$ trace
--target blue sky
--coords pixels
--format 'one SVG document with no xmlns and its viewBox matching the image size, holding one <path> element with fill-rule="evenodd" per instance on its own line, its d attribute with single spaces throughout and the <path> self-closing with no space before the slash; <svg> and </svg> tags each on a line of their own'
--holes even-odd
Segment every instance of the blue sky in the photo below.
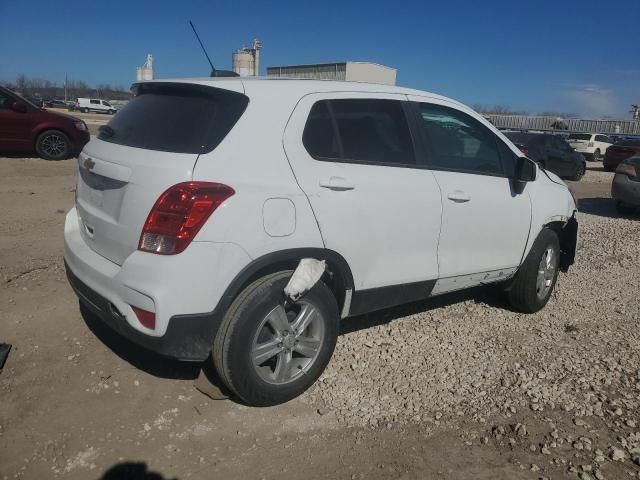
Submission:
<svg viewBox="0 0 640 480">
<path fill-rule="evenodd" d="M 640 0 L 596 1 L 589 0 L 483 1 L 332 1 L 229 2 L 157 0 L 153 2 L 119 1 L 89 1 L 1 0 L 0 5 L 0 81 L 13 80 L 18 73 L 63 82 L 64 75 L 93 84 L 104 83 L 128 85 L 135 80 L 135 68 L 143 63 L 148 52 L 153 54 L 157 77 L 207 76 L 209 69 L 187 23 L 192 18 L 217 68 L 230 68 L 232 51 L 257 37 L 263 41 L 262 68 L 272 65 L 352 60 L 382 63 L 398 69 L 398 84 L 448 95 L 469 104 L 500 104 L 533 113 L 543 111 L 562 111 L 593 116 L 608 115 L 627 118 L 630 104 L 640 102 L 640 59 L 638 30 Z"/>
</svg>

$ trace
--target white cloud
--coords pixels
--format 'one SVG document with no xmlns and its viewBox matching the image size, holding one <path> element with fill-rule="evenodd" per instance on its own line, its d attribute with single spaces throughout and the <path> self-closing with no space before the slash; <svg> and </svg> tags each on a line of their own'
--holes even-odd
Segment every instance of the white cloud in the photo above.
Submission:
<svg viewBox="0 0 640 480">
<path fill-rule="evenodd" d="M 568 87 L 563 92 L 568 102 L 570 102 L 572 109 L 584 115 L 598 117 L 620 115 L 620 103 L 612 90 L 595 84 L 581 84 Z"/>
</svg>

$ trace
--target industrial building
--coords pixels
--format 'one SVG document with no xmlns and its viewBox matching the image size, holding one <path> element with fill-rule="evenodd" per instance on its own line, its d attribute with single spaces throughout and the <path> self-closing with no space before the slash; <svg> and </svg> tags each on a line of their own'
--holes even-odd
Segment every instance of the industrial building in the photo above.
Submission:
<svg viewBox="0 0 640 480">
<path fill-rule="evenodd" d="M 251 48 L 243 47 L 232 54 L 232 70 L 240 76 L 259 76 L 259 67 L 260 51 L 262 48 L 262 43 L 258 40 L 254 39 Z"/>
<path fill-rule="evenodd" d="M 310 79 L 319 79 L 351 81 L 374 83 L 388 85 L 395 85 L 397 69 L 375 63 L 363 62 L 354 62 L 349 61 L 344 62 L 321 64 L 295 65 L 267 67 L 267 77 L 303 78 Z"/>
<path fill-rule="evenodd" d="M 146 81 L 154 79 L 153 68 L 153 58 L 151 54 L 148 54 L 146 60 L 145 64 L 141 67 L 137 67 L 136 73 L 136 77 L 137 81 Z"/>
</svg>

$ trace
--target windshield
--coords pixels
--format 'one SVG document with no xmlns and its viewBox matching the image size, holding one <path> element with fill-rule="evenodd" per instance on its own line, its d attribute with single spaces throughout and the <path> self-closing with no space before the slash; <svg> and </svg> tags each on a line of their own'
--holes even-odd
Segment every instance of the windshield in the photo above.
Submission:
<svg viewBox="0 0 640 480">
<path fill-rule="evenodd" d="M 591 139 L 591 134 L 570 134 L 568 138 L 569 141 L 574 140 L 585 140 L 587 141 Z"/>
<path fill-rule="evenodd" d="M 199 85 L 162 83 L 137 84 L 134 98 L 110 121 L 107 127 L 102 127 L 98 135 L 99 139 L 111 143 L 152 150 L 180 153 L 204 153 L 212 151 L 230 131 L 243 113 L 248 103 L 248 98 L 240 93 Z"/>
</svg>

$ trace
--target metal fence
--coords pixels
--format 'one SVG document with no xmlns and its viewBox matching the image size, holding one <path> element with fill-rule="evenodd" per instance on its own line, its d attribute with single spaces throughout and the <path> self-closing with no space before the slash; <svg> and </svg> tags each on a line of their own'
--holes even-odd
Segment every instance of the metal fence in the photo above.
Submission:
<svg viewBox="0 0 640 480">
<path fill-rule="evenodd" d="M 485 118 L 492 122 L 496 127 L 506 129 L 529 130 L 561 130 L 569 132 L 583 132 L 609 134 L 632 135 L 640 135 L 640 121 L 628 120 L 603 120 L 581 119 L 562 119 L 560 120 L 556 117 L 513 115 L 485 114 Z"/>
</svg>

